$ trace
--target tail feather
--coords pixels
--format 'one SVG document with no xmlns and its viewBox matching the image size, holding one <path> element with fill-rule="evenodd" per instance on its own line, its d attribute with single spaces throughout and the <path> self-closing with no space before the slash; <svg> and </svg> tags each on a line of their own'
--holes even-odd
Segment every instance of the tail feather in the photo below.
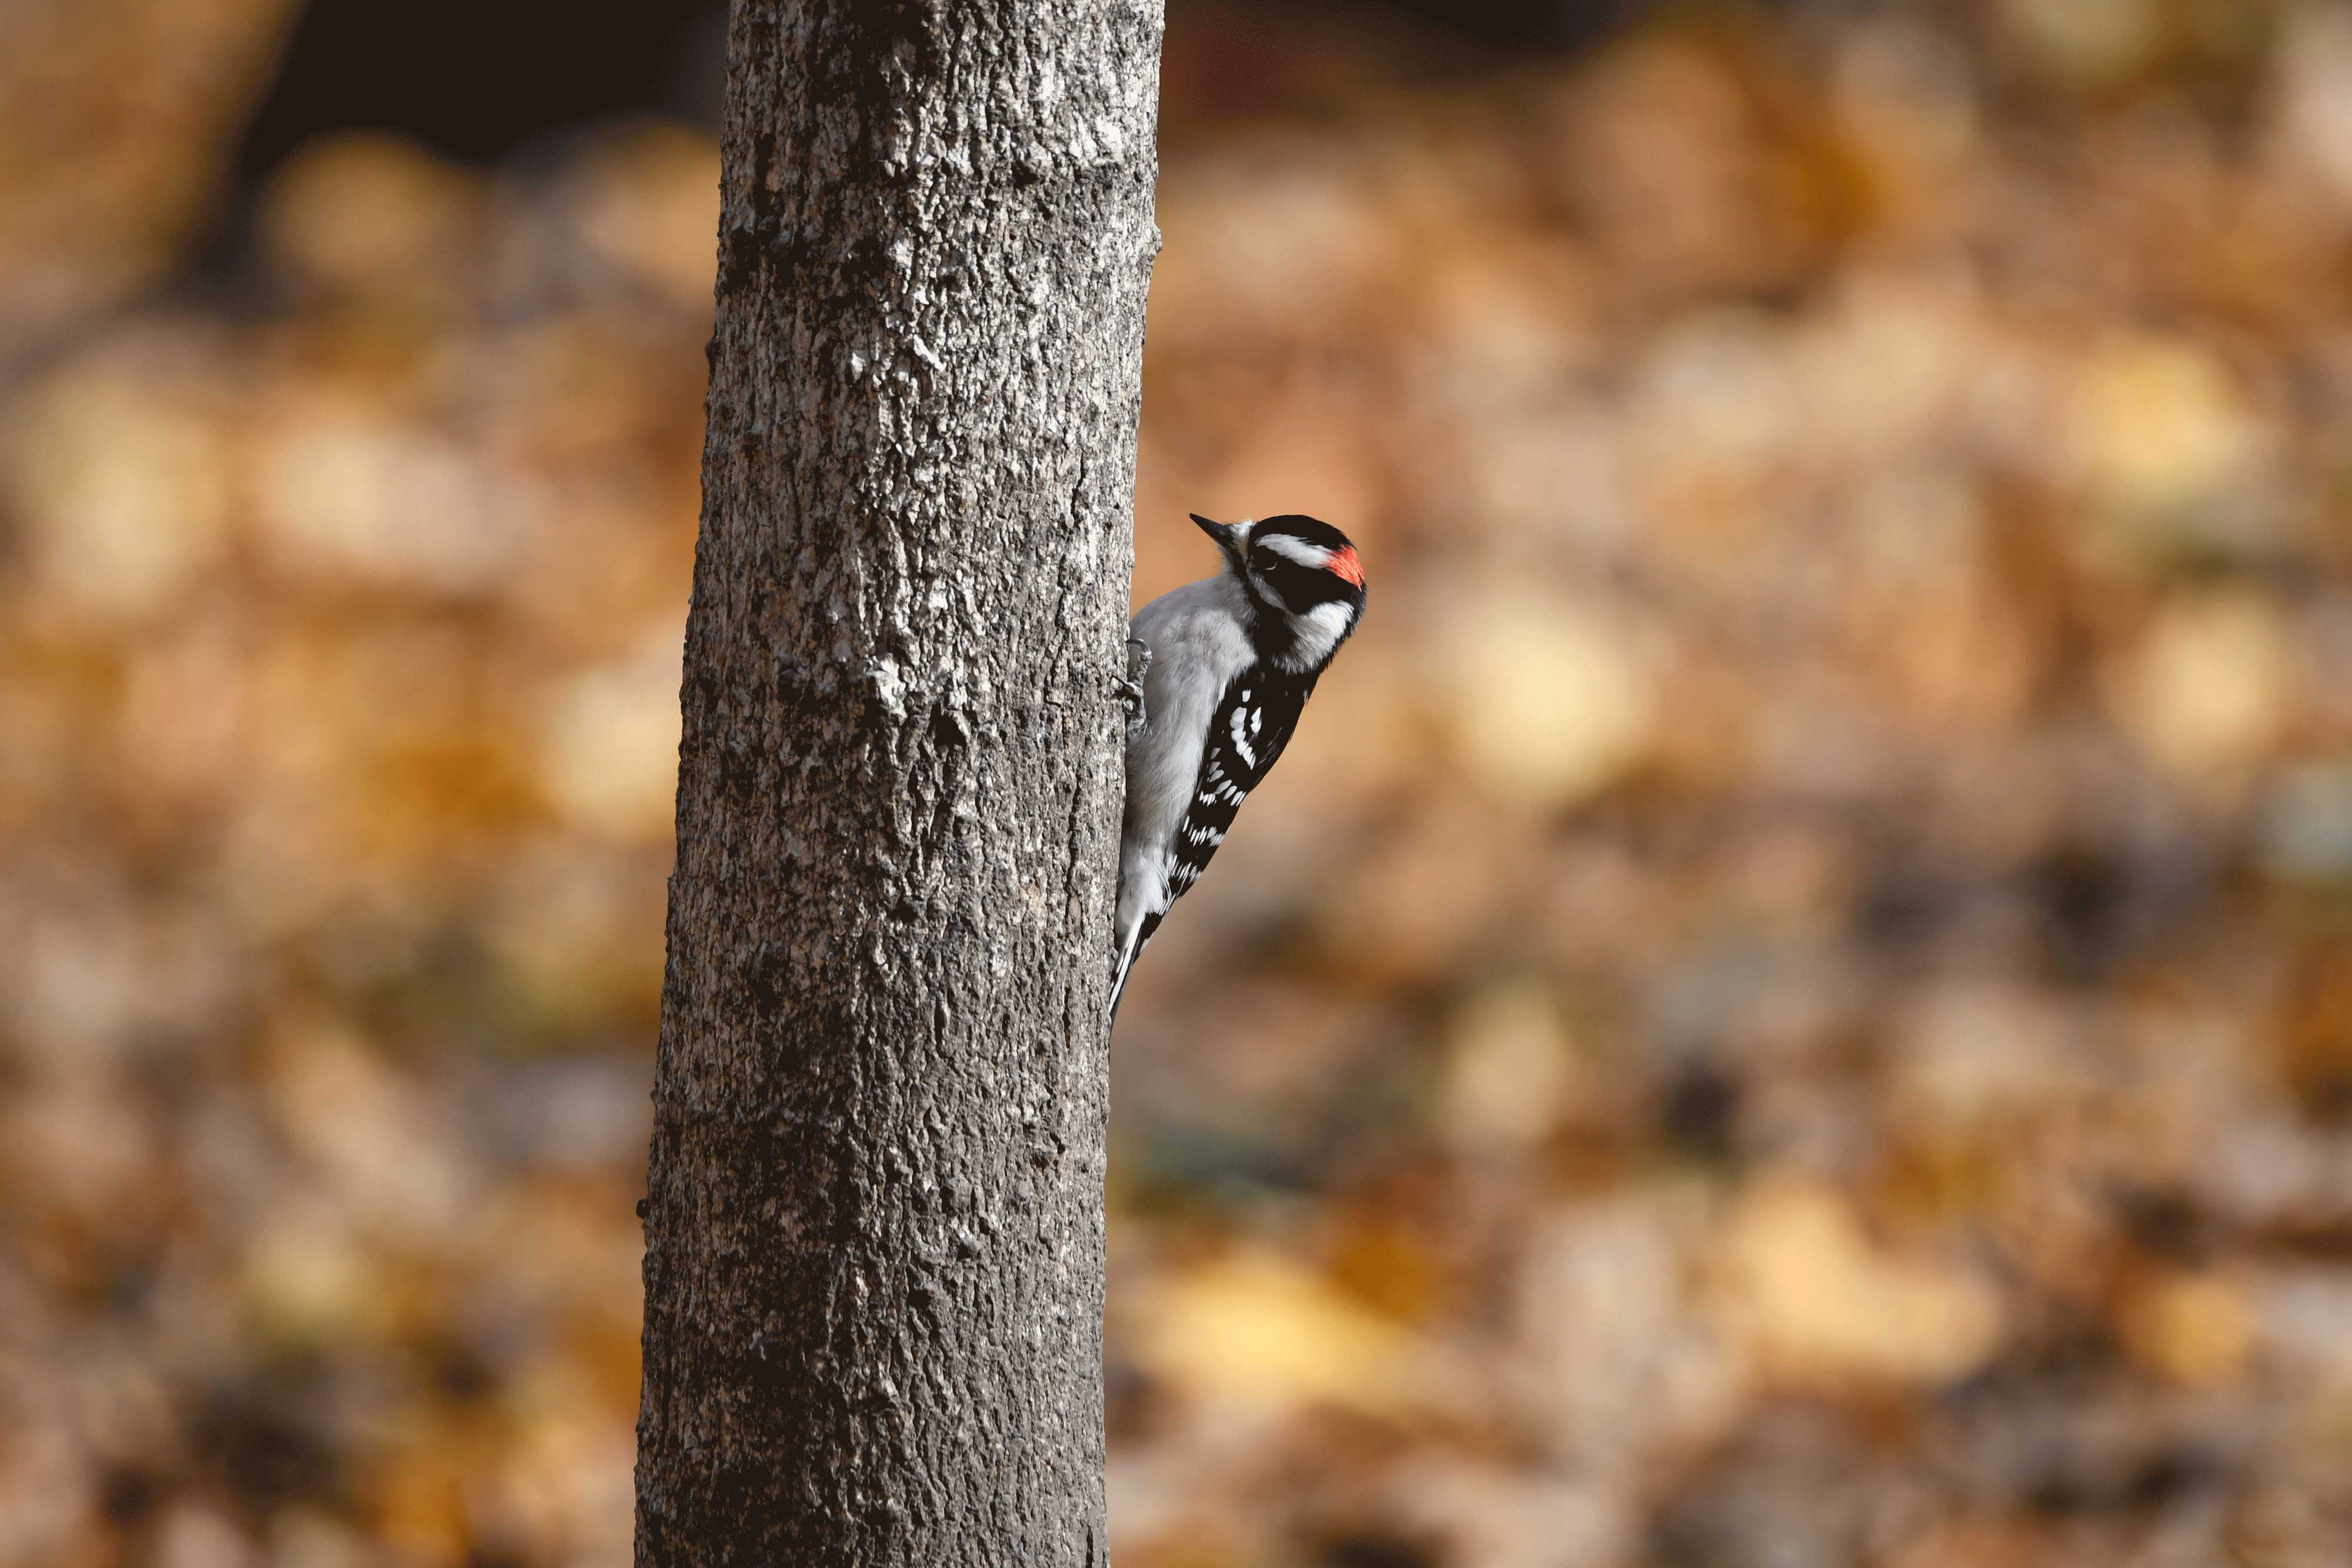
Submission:
<svg viewBox="0 0 2352 1568">
<path fill-rule="evenodd" d="M 1156 914 L 1145 914 L 1128 934 L 1116 960 L 1113 981 L 1114 990 L 1109 1014 L 1111 1021 L 1115 1023 L 1120 1001 L 1135 963 L 1148 945 L 1162 916 Z"/>
</svg>

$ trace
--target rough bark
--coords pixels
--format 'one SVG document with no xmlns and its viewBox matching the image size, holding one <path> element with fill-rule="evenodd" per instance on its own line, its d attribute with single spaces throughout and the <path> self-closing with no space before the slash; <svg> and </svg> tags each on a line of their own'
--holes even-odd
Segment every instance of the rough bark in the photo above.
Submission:
<svg viewBox="0 0 2352 1568">
<path fill-rule="evenodd" d="M 1115 679 L 1122 665 L 1144 296 L 1158 239 L 1151 214 L 1160 16 L 1158 0 L 985 0 L 967 5 L 738 0 L 731 23 L 719 259 L 700 539 L 687 638 L 678 817 L 649 1187 L 636 1550 L 639 1564 L 1041 1565 L 1103 1559 L 1100 1364 L 1108 952 L 1122 777 Z"/>
</svg>

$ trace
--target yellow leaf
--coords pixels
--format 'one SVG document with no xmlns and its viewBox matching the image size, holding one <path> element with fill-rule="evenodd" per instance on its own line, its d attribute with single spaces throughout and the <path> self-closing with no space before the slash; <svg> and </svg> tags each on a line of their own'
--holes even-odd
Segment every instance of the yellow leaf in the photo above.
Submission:
<svg viewBox="0 0 2352 1568">
<path fill-rule="evenodd" d="M 1391 1412 L 1411 1399 L 1415 1369 L 1411 1337 L 1391 1320 L 1349 1299 L 1312 1272 L 1266 1253 L 1253 1250 L 1220 1260 L 1151 1289 L 1136 1315 L 1139 1360 L 1173 1386 L 1235 1405 L 1277 1410 L 1315 1404 L 1335 1405 L 1371 1413 Z"/>
</svg>

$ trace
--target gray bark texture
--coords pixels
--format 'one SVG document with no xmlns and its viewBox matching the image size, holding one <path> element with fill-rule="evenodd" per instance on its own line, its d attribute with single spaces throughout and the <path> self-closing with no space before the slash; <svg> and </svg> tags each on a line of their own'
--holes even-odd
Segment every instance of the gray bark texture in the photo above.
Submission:
<svg viewBox="0 0 2352 1568">
<path fill-rule="evenodd" d="M 1160 0 L 737 1 L 732 15 L 702 522 L 686 644 L 678 814 L 646 1219 L 636 1559 L 643 1568 L 719 1564 L 1049 1568 L 1103 1561 L 1101 1316 L 1108 982 L 1122 775 L 1120 709 L 1144 301 L 1152 261 Z"/>
</svg>

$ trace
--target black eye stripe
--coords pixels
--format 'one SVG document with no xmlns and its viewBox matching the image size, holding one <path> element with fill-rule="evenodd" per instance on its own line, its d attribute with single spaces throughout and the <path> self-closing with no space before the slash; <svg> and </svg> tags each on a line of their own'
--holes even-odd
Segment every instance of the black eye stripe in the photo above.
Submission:
<svg viewBox="0 0 2352 1568">
<path fill-rule="evenodd" d="M 1307 566 L 1270 551 L 1253 556 L 1253 567 L 1285 602 L 1295 608 L 1345 595 L 1345 586 L 1325 568 Z"/>
<path fill-rule="evenodd" d="M 1271 578 L 1286 578 L 1303 581 L 1322 573 L 1322 568 L 1309 567 L 1288 557 L 1271 551 L 1258 553 L 1255 559 L 1262 572 Z"/>
</svg>

